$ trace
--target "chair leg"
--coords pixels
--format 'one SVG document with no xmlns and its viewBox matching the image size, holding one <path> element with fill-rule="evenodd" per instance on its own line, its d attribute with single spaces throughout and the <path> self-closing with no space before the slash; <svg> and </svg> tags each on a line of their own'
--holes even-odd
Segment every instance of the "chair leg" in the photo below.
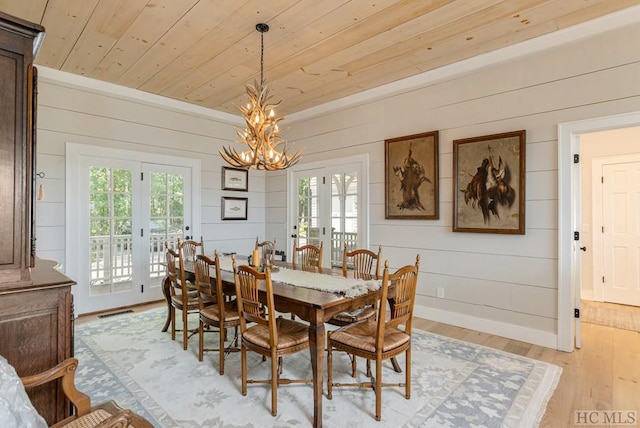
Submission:
<svg viewBox="0 0 640 428">
<path fill-rule="evenodd" d="M 220 330 L 219 345 L 219 362 L 220 368 L 219 372 L 221 376 L 224 374 L 225 352 L 225 341 L 224 341 L 226 329 L 220 327 L 219 332 Z"/>
<path fill-rule="evenodd" d="M 357 368 L 357 364 L 356 355 L 352 355 L 350 354 L 349 356 L 351 360 L 352 371 L 351 375 L 354 379 L 356 376 Z"/>
<path fill-rule="evenodd" d="M 277 399 L 278 377 L 279 377 L 278 372 L 278 368 L 279 362 L 282 358 L 276 358 L 274 354 L 272 354 L 271 361 L 271 374 L 272 378 L 271 380 L 272 410 L 271 412 L 272 416 L 277 416 Z"/>
<path fill-rule="evenodd" d="M 332 348 L 329 344 L 327 351 L 327 395 L 328 399 L 332 399 Z"/>
<path fill-rule="evenodd" d="M 247 394 L 247 361 L 246 348 L 243 346 L 241 346 L 241 373 L 242 381 L 241 394 L 244 396 L 248 395 Z"/>
<path fill-rule="evenodd" d="M 405 380 L 406 386 L 405 395 L 406 399 L 410 399 L 411 391 L 411 347 L 409 347 L 406 351 L 406 368 L 405 366 L 406 376 Z"/>
<path fill-rule="evenodd" d="M 381 421 L 381 412 L 382 390 L 382 385 L 381 387 L 382 381 L 381 382 L 382 374 L 382 361 L 376 360 L 376 375 L 375 382 L 376 406 L 375 417 L 376 421 Z"/>
<path fill-rule="evenodd" d="M 176 326 L 175 328 L 176 316 L 175 309 L 172 305 L 170 312 L 171 322 L 171 337 L 175 342 L 176 336 Z"/>
<path fill-rule="evenodd" d="M 183 349 L 186 350 L 188 349 L 188 333 L 189 335 L 188 326 L 188 314 L 186 310 L 182 310 L 183 326 Z"/>
<path fill-rule="evenodd" d="M 396 357 L 392 357 L 391 360 L 392 365 L 395 372 L 397 373 L 401 373 L 402 371 L 402 370 L 398 362 L 397 361 Z"/>
<path fill-rule="evenodd" d="M 199 323 L 199 361 L 201 362 L 203 361 L 204 345 L 204 324 L 202 320 L 200 320 Z"/>
<path fill-rule="evenodd" d="M 372 377 L 371 368 L 371 360 L 368 360 L 367 358 L 366 365 L 366 376 L 370 378 Z"/>
</svg>

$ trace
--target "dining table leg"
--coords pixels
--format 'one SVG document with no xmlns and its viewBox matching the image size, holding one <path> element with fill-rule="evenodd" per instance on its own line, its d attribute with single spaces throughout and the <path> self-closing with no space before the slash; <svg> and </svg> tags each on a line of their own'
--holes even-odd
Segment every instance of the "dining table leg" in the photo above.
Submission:
<svg viewBox="0 0 640 428">
<path fill-rule="evenodd" d="M 313 427 L 318 428 L 322 427 L 322 411 L 323 389 L 323 379 L 325 336 L 324 320 L 321 313 L 315 313 L 310 321 L 309 330 L 310 352 L 312 369 L 314 404 L 314 412 Z"/>
<path fill-rule="evenodd" d="M 162 288 L 163 294 L 166 300 L 167 306 L 167 318 L 163 327 L 162 332 L 166 332 L 170 326 L 171 320 L 171 296 L 170 287 L 171 283 L 168 275 L 163 279 Z"/>
</svg>

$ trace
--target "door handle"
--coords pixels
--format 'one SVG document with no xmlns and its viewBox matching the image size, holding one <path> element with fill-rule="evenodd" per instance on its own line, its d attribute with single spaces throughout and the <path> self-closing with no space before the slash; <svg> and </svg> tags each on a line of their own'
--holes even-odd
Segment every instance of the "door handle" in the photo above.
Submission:
<svg viewBox="0 0 640 428">
<path fill-rule="evenodd" d="M 585 253 L 587 249 L 586 246 L 584 246 L 580 247 L 581 252 L 582 251 L 585 251 Z"/>
<path fill-rule="evenodd" d="M 292 234 L 291 237 L 293 238 L 297 238 L 297 234 Z"/>
</svg>

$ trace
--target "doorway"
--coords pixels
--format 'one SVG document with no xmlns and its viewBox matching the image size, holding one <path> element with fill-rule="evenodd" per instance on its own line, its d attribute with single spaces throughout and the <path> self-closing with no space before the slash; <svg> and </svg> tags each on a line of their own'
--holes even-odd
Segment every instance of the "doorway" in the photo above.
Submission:
<svg viewBox="0 0 640 428">
<path fill-rule="evenodd" d="M 133 152 L 112 150 L 100 153 L 100 148 L 70 144 L 67 148 L 67 232 L 66 247 L 67 271 L 78 283 L 74 290 L 76 314 L 108 310 L 162 299 L 162 280 L 165 276 L 164 259 L 164 242 L 173 243 L 178 238 L 199 234 L 199 224 L 194 215 L 194 172 L 199 173 L 199 162 L 186 159 L 162 157 Z"/>
<path fill-rule="evenodd" d="M 584 234 L 581 207 L 581 188 L 580 184 L 582 159 L 582 141 L 593 133 L 631 128 L 640 126 L 640 112 L 560 124 L 558 128 L 558 173 L 559 187 L 558 210 L 559 214 L 558 233 L 559 250 L 558 261 L 558 349 L 569 352 L 581 346 L 580 319 L 573 316 L 580 309 L 581 295 L 581 259 L 584 252 L 579 248 L 585 246 L 582 241 Z M 576 232 L 580 234 L 576 241 Z"/>
<path fill-rule="evenodd" d="M 333 161 L 302 165 L 291 169 L 288 174 L 290 210 L 289 216 L 290 236 L 298 239 L 298 245 L 312 244 L 318 246 L 321 242 L 323 246 L 323 267 L 342 267 L 342 251 L 345 243 L 349 249 L 366 247 L 368 243 L 368 158 L 364 156 L 357 156 Z"/>
</svg>

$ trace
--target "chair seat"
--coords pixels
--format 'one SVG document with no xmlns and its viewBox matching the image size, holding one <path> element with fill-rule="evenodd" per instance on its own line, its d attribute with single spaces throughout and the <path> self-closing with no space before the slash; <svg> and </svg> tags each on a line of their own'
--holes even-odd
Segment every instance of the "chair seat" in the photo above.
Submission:
<svg viewBox="0 0 640 428">
<path fill-rule="evenodd" d="M 308 326 L 298 322 L 282 318 L 277 318 L 276 322 L 278 334 L 278 342 L 276 346 L 277 349 L 284 349 L 305 344 L 308 344 L 309 331 Z M 263 325 L 254 325 L 246 330 L 243 336 L 243 340 L 251 343 L 256 346 L 267 349 L 270 349 L 269 338 L 269 332 L 267 327 Z"/>
<path fill-rule="evenodd" d="M 206 322 L 220 324 L 219 309 L 218 304 L 214 304 L 206 307 L 200 311 L 200 315 L 201 319 Z M 232 322 L 236 321 L 239 322 L 239 315 L 237 307 L 237 303 L 235 300 L 228 302 L 224 302 L 225 308 L 225 317 L 224 322 Z"/>
<path fill-rule="evenodd" d="M 329 333 L 329 339 L 336 347 L 341 344 L 349 348 L 353 348 L 363 350 L 371 353 L 375 353 L 375 337 L 377 325 L 377 321 L 373 320 L 365 321 L 348 325 Z M 384 336 L 382 352 L 386 353 L 407 344 L 410 340 L 410 335 L 396 328 L 389 327 L 384 331 Z"/>
<path fill-rule="evenodd" d="M 375 317 L 376 313 L 376 309 L 370 306 L 366 306 L 368 307 L 361 308 L 351 312 L 343 312 L 331 318 L 328 322 L 329 324 L 343 326 L 349 324 L 366 320 Z"/>
<path fill-rule="evenodd" d="M 67 423 L 62 425 L 57 424 L 54 426 L 62 428 L 92 428 L 117 415 L 124 410 L 113 401 L 109 401 L 91 409 L 91 412 L 80 417 L 73 419 Z M 150 423 L 140 416 L 129 411 L 130 417 L 130 422 L 126 428 L 147 427 L 151 427 Z"/>
<path fill-rule="evenodd" d="M 193 297 L 189 296 L 187 302 L 187 310 L 190 311 L 199 309 L 199 305 L 198 301 L 197 296 Z M 171 302 L 173 306 L 177 308 L 182 310 L 183 307 L 182 296 L 178 295 L 174 295 L 176 296 L 171 296 Z"/>
</svg>

